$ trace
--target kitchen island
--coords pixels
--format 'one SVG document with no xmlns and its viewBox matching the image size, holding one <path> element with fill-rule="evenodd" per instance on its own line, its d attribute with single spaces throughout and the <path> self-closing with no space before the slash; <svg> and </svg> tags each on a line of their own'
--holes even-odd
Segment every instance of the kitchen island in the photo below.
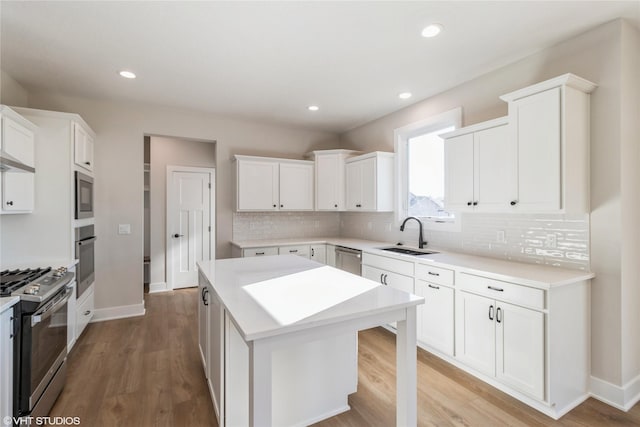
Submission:
<svg viewBox="0 0 640 427">
<path fill-rule="evenodd" d="M 215 409 L 221 426 L 232 425 L 269 426 L 308 425 L 349 409 L 346 398 L 357 386 L 357 355 L 355 346 L 357 331 L 397 321 L 397 426 L 416 426 L 416 308 L 424 299 L 297 256 L 268 256 L 199 262 L 201 296 L 208 313 L 207 351 L 202 353 Z"/>
</svg>

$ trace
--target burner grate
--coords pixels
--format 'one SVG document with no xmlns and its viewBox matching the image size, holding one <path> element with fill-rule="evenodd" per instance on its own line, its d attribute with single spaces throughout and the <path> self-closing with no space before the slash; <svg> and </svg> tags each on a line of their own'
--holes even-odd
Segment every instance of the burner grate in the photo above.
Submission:
<svg viewBox="0 0 640 427">
<path fill-rule="evenodd" d="M 45 268 L 28 269 L 20 270 L 19 269 L 13 270 L 7 270 L 0 272 L 0 296 L 6 296 L 11 295 L 11 293 L 19 288 L 28 284 L 51 271 L 51 267 Z"/>
</svg>

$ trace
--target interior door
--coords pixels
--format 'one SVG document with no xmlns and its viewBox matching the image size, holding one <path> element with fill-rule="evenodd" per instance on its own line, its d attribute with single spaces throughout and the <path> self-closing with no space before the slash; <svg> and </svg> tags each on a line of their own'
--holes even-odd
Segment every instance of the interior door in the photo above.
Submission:
<svg viewBox="0 0 640 427">
<path fill-rule="evenodd" d="M 168 260 L 170 267 L 167 276 L 169 288 L 173 289 L 198 286 L 197 261 L 211 259 L 211 242 L 213 242 L 211 227 L 211 208 L 213 196 L 213 174 L 209 172 L 177 169 L 170 171 L 170 179 L 167 212 L 168 223 L 169 243 L 167 247 L 169 251 Z"/>
</svg>

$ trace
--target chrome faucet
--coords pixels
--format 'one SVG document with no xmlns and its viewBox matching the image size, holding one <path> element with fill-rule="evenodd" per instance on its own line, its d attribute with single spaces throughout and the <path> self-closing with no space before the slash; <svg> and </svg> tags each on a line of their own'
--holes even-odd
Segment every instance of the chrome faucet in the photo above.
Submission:
<svg viewBox="0 0 640 427">
<path fill-rule="evenodd" d="M 400 227 L 400 231 L 404 231 L 405 225 L 408 220 L 412 219 L 418 222 L 419 226 L 419 237 L 418 246 L 421 250 L 427 243 L 423 238 L 423 225 L 421 221 L 417 218 L 412 216 L 405 219 Z"/>
</svg>

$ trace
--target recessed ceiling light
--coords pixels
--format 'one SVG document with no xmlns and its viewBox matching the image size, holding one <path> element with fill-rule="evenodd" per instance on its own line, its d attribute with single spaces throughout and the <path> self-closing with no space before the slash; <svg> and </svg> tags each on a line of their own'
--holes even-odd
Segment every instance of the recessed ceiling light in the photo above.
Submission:
<svg viewBox="0 0 640 427">
<path fill-rule="evenodd" d="M 443 26 L 440 24 L 435 23 L 427 26 L 422 30 L 421 35 L 424 37 L 429 38 L 434 37 L 441 33 L 442 29 L 443 31 Z"/>
<path fill-rule="evenodd" d="M 397 96 L 401 99 L 407 99 L 411 97 L 413 95 L 409 92 L 404 92 L 402 93 L 401 93 Z"/>
<path fill-rule="evenodd" d="M 319 109 L 319 107 L 315 105 L 310 105 L 309 107 L 308 105 L 308 110 L 311 111 L 318 111 Z"/>
<path fill-rule="evenodd" d="M 119 72 L 119 75 L 125 78 L 130 79 L 134 79 L 136 78 L 136 74 L 130 71 L 129 71 L 124 70 Z"/>
</svg>

